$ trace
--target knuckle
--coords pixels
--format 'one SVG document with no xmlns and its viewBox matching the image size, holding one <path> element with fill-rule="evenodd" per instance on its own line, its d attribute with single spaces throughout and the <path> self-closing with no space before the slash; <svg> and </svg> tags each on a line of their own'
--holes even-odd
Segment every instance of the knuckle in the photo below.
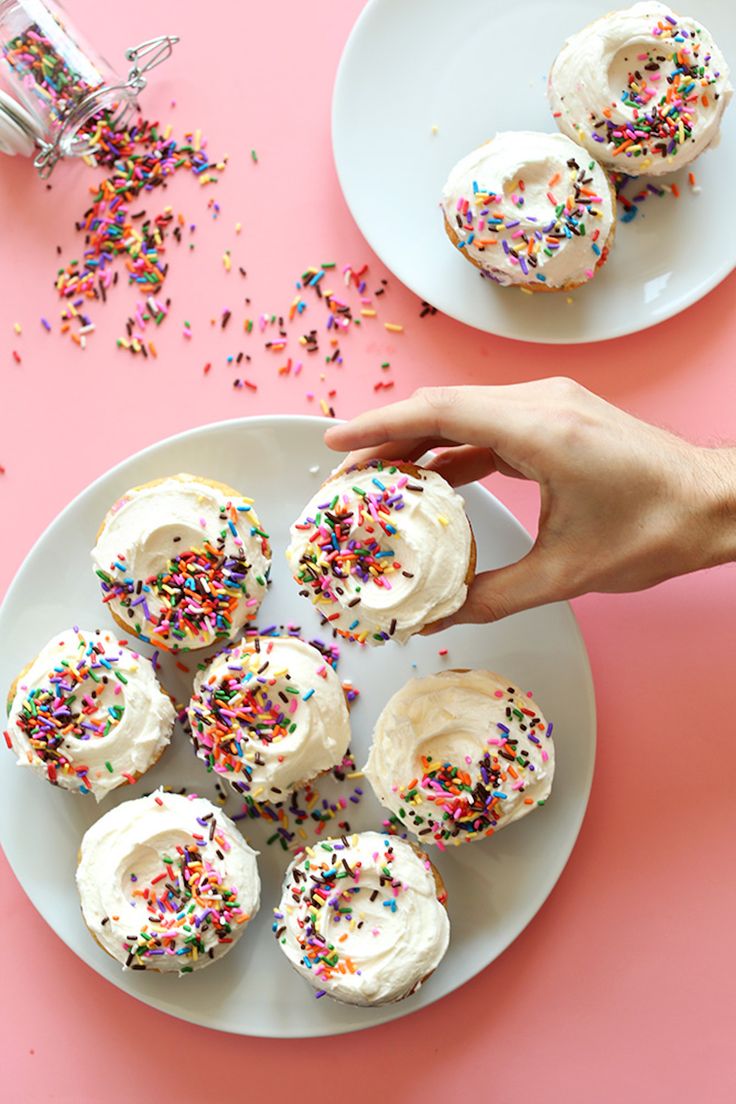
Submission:
<svg viewBox="0 0 736 1104">
<path fill-rule="evenodd" d="M 457 398 L 457 391 L 455 388 L 446 386 L 428 387 L 423 386 L 417 389 L 414 394 L 414 398 L 434 409 L 441 409 L 453 404 Z"/>
<path fill-rule="evenodd" d="M 585 389 L 575 380 L 570 377 L 560 375 L 550 378 L 548 382 L 551 389 L 556 397 L 566 401 L 570 401 L 578 397 Z"/>
<path fill-rule="evenodd" d="M 441 386 L 437 387 L 421 387 L 415 391 L 413 399 L 425 408 L 427 429 L 431 433 L 438 436 L 442 435 L 443 416 L 446 411 L 458 401 L 459 393 L 457 388 Z"/>
<path fill-rule="evenodd" d="M 494 622 L 511 615 L 515 610 L 508 596 L 499 591 L 486 592 L 477 596 L 473 600 L 473 620 L 480 622 Z"/>
</svg>

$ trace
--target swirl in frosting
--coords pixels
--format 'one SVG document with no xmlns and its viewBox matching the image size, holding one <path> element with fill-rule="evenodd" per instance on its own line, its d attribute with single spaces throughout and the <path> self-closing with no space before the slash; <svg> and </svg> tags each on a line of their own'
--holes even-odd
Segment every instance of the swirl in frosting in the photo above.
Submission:
<svg viewBox="0 0 736 1104">
<path fill-rule="evenodd" d="M 695 19 L 675 15 L 667 5 L 646 0 L 630 8 L 609 13 L 568 38 L 549 72 L 549 101 L 559 129 L 582 145 L 607 167 L 632 176 L 669 174 L 692 160 L 718 140 L 722 115 L 732 94 L 728 65 L 706 28 Z"/>
<path fill-rule="evenodd" d="M 131 490 L 118 501 L 106 517 L 91 556 L 101 583 L 103 600 L 120 622 L 138 637 L 170 652 L 205 647 L 216 641 L 232 640 L 247 622 L 255 618 L 266 591 L 271 557 L 267 534 L 263 530 L 250 500 L 219 484 L 182 473 Z"/>
<path fill-rule="evenodd" d="M 551 791 L 554 768 L 553 725 L 547 723 L 530 695 L 509 684 L 506 679 L 488 670 L 449 671 L 410 681 L 391 698 L 378 719 L 365 772 L 379 801 L 392 812 L 402 826 L 417 835 L 422 843 L 458 844 L 490 835 L 545 803 Z"/>
<path fill-rule="evenodd" d="M 432 471 L 375 460 L 334 474 L 320 489 L 291 528 L 291 542 L 285 554 L 302 594 L 310 597 L 327 624 L 341 636 L 374 646 L 390 639 L 403 643 L 427 624 L 453 614 L 465 601 L 473 539 L 462 499 L 441 476 Z"/>
<path fill-rule="evenodd" d="M 501 133 L 463 158 L 452 170 L 443 191 L 441 204 L 448 232 L 465 257 L 479 267 L 488 278 L 501 285 L 541 286 L 553 289 L 570 288 L 591 278 L 607 257 L 609 238 L 616 218 L 611 186 L 604 171 L 581 147 L 563 135 L 521 131 Z"/>
<path fill-rule="evenodd" d="M 260 906 L 260 885 L 255 852 L 249 847 L 231 820 L 205 799 L 160 792 L 119 805 L 91 826 L 83 837 L 76 877 L 84 919 L 93 936 L 108 953 L 130 969 L 189 973 L 224 955 L 242 934 Z"/>
<path fill-rule="evenodd" d="M 327 994 L 343 1002 L 360 1005 L 378 1005 L 400 1000 L 415 991 L 440 962 L 448 946 L 450 925 L 444 903 L 446 895 L 427 857 L 401 839 L 370 831 L 323 841 L 292 862 L 285 875 L 282 899 L 274 914 L 273 932 L 280 947 L 297 971 L 317 990 L 316 996 Z"/>
<path fill-rule="evenodd" d="M 17 753 L 19 765 L 32 767 L 57 786 L 83 795 L 92 794 L 99 801 L 121 784 L 132 783 L 158 758 L 170 740 L 175 717 L 174 705 L 160 687 L 149 660 L 121 645 L 109 631 L 89 632 L 74 628 L 50 640 L 15 683 L 9 708 L 6 742 Z"/>
<path fill-rule="evenodd" d="M 234 788 L 255 802 L 283 802 L 291 789 L 340 763 L 350 743 L 349 717 L 342 686 L 328 659 L 315 647 L 296 637 L 258 637 L 243 641 L 219 654 L 195 679 L 193 696 L 188 711 L 195 751 L 209 769 L 228 779 Z"/>
</svg>

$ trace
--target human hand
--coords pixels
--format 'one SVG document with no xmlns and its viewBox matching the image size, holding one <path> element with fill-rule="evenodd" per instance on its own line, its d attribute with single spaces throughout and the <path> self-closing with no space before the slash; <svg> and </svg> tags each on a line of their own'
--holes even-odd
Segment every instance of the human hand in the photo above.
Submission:
<svg viewBox="0 0 736 1104">
<path fill-rule="evenodd" d="M 541 498 L 538 534 L 530 552 L 517 563 L 477 575 L 463 607 L 434 630 L 459 622 L 487 622 L 548 602 L 568 599 L 590 591 L 619 592 L 640 590 L 675 576 L 736 558 L 736 449 L 702 449 L 624 412 L 569 379 L 555 378 L 507 386 L 423 388 L 410 399 L 362 414 L 347 424 L 330 426 L 324 437 L 333 450 L 352 450 L 345 463 L 356 463 L 375 456 L 416 461 L 427 449 L 444 449 L 426 465 L 457 486 L 494 473 L 537 481 Z"/>
</svg>

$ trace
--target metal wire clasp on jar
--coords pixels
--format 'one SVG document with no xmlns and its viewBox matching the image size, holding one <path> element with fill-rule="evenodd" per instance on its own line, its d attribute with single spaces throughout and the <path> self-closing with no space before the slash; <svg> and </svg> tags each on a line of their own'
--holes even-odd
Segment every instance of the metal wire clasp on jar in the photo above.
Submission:
<svg viewBox="0 0 736 1104">
<path fill-rule="evenodd" d="M 79 33 L 58 5 L 47 0 L 0 0 L 0 70 L 10 91 L 0 88 L 0 152 L 34 157 L 34 164 L 43 178 L 48 177 L 59 158 L 93 154 L 96 122 L 106 112 L 115 126 L 121 125 L 136 105 L 137 96 L 147 83 L 147 74 L 170 56 L 178 37 L 169 35 L 154 38 L 126 51 L 125 58 L 131 65 L 126 78 L 121 77 Z"/>
</svg>

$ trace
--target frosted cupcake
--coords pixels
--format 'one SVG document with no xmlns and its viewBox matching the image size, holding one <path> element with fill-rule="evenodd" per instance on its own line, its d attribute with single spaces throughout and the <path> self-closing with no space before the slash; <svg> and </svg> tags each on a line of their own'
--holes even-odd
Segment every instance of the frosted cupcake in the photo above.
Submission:
<svg viewBox="0 0 736 1104">
<path fill-rule="evenodd" d="M 292 862 L 285 875 L 282 899 L 274 914 L 273 932 L 280 948 L 300 975 L 316 990 L 315 997 L 327 995 L 348 1004 L 372 1006 L 395 1002 L 415 992 L 437 968 L 448 946 L 450 926 L 445 905 L 447 897 L 441 877 L 426 855 L 401 839 L 374 832 L 362 833 L 323 841 Z"/>
<path fill-rule="evenodd" d="M 408 463 L 373 460 L 335 473 L 325 483 L 300 514 L 299 520 L 291 527 L 291 542 L 285 554 L 302 595 L 310 598 L 326 624 L 341 636 L 374 646 L 393 640 L 402 643 L 430 624 L 453 614 L 464 602 L 476 567 L 475 543 L 461 496 L 437 473 Z"/>
<path fill-rule="evenodd" d="M 345 695 L 338 676 L 320 651 L 296 637 L 255 637 L 243 641 L 219 654 L 197 677 L 188 711 L 195 751 L 210 769 L 226 779 L 240 792 L 258 802 L 283 802 L 291 790 L 342 762 L 350 741 L 350 725 Z"/>
<path fill-rule="evenodd" d="M 19 766 L 27 766 L 55 785 L 75 793 L 94 796 L 98 801 L 120 785 L 133 783 L 158 760 L 171 739 L 175 716 L 174 705 L 159 685 L 150 661 L 120 644 L 112 633 L 103 630 L 83 631 L 75 628 L 65 631 L 47 643 L 34 660 L 23 669 L 9 690 L 6 742 L 16 752 Z"/>
<path fill-rule="evenodd" d="M 256 857 L 231 820 L 206 800 L 158 791 L 149 796 L 121 804 L 92 825 L 82 839 L 76 876 L 84 922 L 99 945 L 126 968 L 184 974 L 202 968 L 227 953 L 242 935 L 259 908 L 260 886 Z"/>
<path fill-rule="evenodd" d="M 582 147 L 563 135 L 523 131 L 500 133 L 462 159 L 452 170 L 443 191 L 441 203 L 446 233 L 453 244 L 483 275 L 499 285 L 521 287 L 529 291 L 569 291 L 590 280 L 606 261 L 613 240 L 616 219 L 615 196 L 606 172 Z"/>
<path fill-rule="evenodd" d="M 423 844 L 436 843 L 441 847 L 485 838 L 545 804 L 550 794 L 554 770 L 553 724 L 548 724 L 532 698 L 497 673 L 479 670 L 449 670 L 424 678 L 411 680 L 388 701 L 376 724 L 365 772 L 379 801 L 396 817 L 399 824 L 418 837 Z"/>
<path fill-rule="evenodd" d="M 628 9 L 614 11 L 589 24 L 566 41 L 549 72 L 548 100 L 560 131 L 581 144 L 607 168 L 632 176 L 668 174 L 687 165 L 718 141 L 723 113 L 732 93 L 728 65 L 708 30 L 698 20 L 673 13 L 665 4 L 644 1 Z"/>
<path fill-rule="evenodd" d="M 168 651 L 190 650 L 233 639 L 256 616 L 267 587 L 271 556 L 267 533 L 263 531 L 251 500 L 224 484 L 188 474 L 180 474 L 132 488 L 115 503 L 103 521 L 91 556 L 101 584 L 102 598 L 116 622 L 127 632 Z"/>
</svg>

